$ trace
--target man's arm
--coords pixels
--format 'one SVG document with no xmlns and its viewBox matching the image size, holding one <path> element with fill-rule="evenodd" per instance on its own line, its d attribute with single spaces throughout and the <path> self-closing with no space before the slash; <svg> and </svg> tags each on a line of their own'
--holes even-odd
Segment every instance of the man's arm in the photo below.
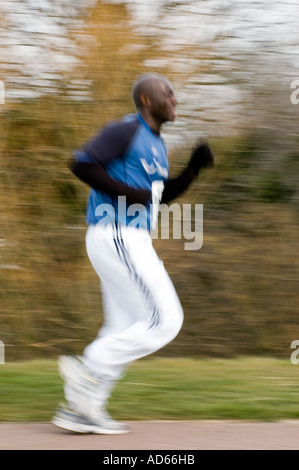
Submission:
<svg viewBox="0 0 299 470">
<path fill-rule="evenodd" d="M 73 158 L 70 163 L 70 169 L 79 179 L 86 183 L 95 190 L 100 190 L 113 196 L 126 196 L 129 202 L 134 203 L 146 204 L 150 201 L 151 195 L 151 191 L 149 190 L 135 189 L 110 177 L 104 168 L 104 167 L 97 163 L 90 163 L 77 161 Z"/>
<path fill-rule="evenodd" d="M 162 194 L 161 203 L 167 203 L 174 199 L 184 192 L 188 188 L 191 183 L 198 175 L 199 171 L 203 168 L 211 167 L 214 166 L 214 157 L 212 152 L 208 144 L 204 143 L 197 146 L 192 152 L 191 157 L 187 166 L 179 176 L 170 179 L 165 182 L 164 189 Z"/>
<path fill-rule="evenodd" d="M 71 160 L 69 164 L 70 169 L 79 179 L 87 184 L 95 190 L 100 190 L 113 196 L 126 196 L 129 202 L 134 203 L 146 204 L 150 201 L 151 191 L 133 188 L 112 178 L 105 169 L 105 165 L 117 158 L 121 158 L 125 153 L 138 127 L 139 123 L 136 119 L 131 121 L 111 124 L 103 129 L 102 132 L 85 145 L 82 152 L 78 152 Z"/>
</svg>

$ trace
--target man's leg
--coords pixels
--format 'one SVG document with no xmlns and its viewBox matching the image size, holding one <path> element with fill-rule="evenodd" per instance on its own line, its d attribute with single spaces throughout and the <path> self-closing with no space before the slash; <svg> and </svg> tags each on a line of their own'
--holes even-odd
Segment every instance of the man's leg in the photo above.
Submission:
<svg viewBox="0 0 299 470">
<path fill-rule="evenodd" d="M 96 373 L 108 380 L 118 380 L 126 366 L 133 361 L 156 351 L 174 339 L 181 327 L 183 320 L 183 312 L 176 292 L 163 264 L 159 259 L 153 247 L 148 233 L 140 230 L 126 229 L 114 233 L 114 238 L 109 237 L 106 241 L 100 229 L 95 228 L 87 236 L 87 248 L 90 259 L 95 269 L 102 281 L 104 292 L 105 323 L 97 338 L 86 348 L 83 357 L 84 362 Z"/>
<path fill-rule="evenodd" d="M 70 358 L 65 358 L 61 368 L 66 381 L 65 393 L 70 405 L 84 415 L 92 418 L 102 413 L 114 385 L 121 377 L 128 364 L 139 358 L 149 355 L 169 343 L 179 332 L 183 319 L 182 308 L 172 283 L 161 262 L 157 256 L 147 233 L 136 230 L 123 230 L 122 235 L 118 232 L 112 233 L 112 229 L 104 230 L 100 227 L 90 227 L 87 233 L 86 241 L 89 258 L 101 281 L 103 293 L 103 301 L 105 317 L 103 326 L 95 339 L 84 351 L 81 364 Z M 111 423 L 112 432 L 117 431 L 117 424 Z"/>
</svg>

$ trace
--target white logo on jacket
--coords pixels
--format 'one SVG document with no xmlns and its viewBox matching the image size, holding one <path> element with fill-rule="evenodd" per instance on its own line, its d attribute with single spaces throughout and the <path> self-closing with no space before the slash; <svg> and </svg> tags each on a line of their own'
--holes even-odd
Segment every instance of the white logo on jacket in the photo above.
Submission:
<svg viewBox="0 0 299 470">
<path fill-rule="evenodd" d="M 153 158 L 153 162 L 149 164 L 147 162 L 144 158 L 141 158 L 140 160 L 146 172 L 150 175 L 157 173 L 161 176 L 165 178 L 169 177 L 168 176 L 168 170 L 159 163 L 156 158 Z"/>
</svg>

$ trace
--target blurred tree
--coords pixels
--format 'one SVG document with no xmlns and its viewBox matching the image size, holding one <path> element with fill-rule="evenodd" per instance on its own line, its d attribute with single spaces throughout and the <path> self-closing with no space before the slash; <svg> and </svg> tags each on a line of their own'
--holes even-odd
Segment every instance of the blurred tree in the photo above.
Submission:
<svg viewBox="0 0 299 470">
<path fill-rule="evenodd" d="M 187 101 L 195 106 L 185 109 L 182 119 L 188 129 L 192 120 L 192 132 L 184 134 L 183 145 L 173 148 L 170 154 L 171 166 L 174 171 L 185 163 L 193 138 L 197 136 L 206 117 L 205 108 L 194 98 L 196 85 L 209 87 L 210 74 L 221 77 L 223 94 L 231 82 L 223 80 L 227 49 L 207 48 L 204 65 L 199 62 L 204 49 L 198 49 L 196 41 L 188 48 L 171 24 L 172 38 L 178 38 L 178 55 L 171 41 L 162 44 L 161 38 L 152 34 L 144 35 L 133 27 L 125 6 L 98 2 L 88 9 L 80 9 L 77 2 L 20 2 L 7 1 L 9 14 L 0 15 L 0 43 L 9 39 L 0 70 L 7 78 L 10 97 L 0 109 L 1 132 L 0 139 L 0 313 L 1 317 L 0 340 L 5 342 L 7 360 L 81 350 L 97 331 L 101 320 L 100 298 L 98 281 L 87 259 L 84 246 L 85 202 L 89 189 L 72 176 L 67 167 L 68 155 L 107 121 L 134 110 L 131 98 L 131 86 L 137 75 L 151 67 L 186 85 L 179 92 L 189 92 Z M 241 104 L 244 127 L 236 123 L 238 133 L 226 136 L 224 123 L 230 116 L 218 103 L 211 125 L 216 134 L 211 140 L 216 156 L 216 167 L 212 174 L 203 174 L 179 202 L 204 203 L 204 245 L 199 252 L 186 252 L 183 248 L 184 240 L 156 240 L 155 244 L 173 279 L 185 309 L 185 321 L 182 333 L 162 354 L 186 355 L 285 354 L 298 332 L 296 312 L 298 305 L 298 164 L 297 107 L 283 108 L 285 91 L 275 85 L 265 87 L 262 64 L 259 63 L 260 80 L 249 85 L 256 72 L 254 62 L 247 64 L 245 59 L 235 63 L 234 74 L 226 64 L 225 73 L 235 84 L 241 69 L 240 86 L 245 89 Z M 216 79 L 210 91 L 210 97 L 218 86 Z M 35 20 L 26 25 L 26 14 Z M 188 58 L 188 68 L 184 68 L 184 57 Z M 164 19 L 172 11 L 164 9 Z M 215 129 L 223 124 L 221 134 Z M 253 72 L 246 81 L 247 70 Z"/>
</svg>

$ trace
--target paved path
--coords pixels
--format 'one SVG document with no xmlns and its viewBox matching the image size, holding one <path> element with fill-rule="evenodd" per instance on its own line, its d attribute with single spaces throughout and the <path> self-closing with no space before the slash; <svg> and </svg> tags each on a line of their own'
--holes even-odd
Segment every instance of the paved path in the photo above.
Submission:
<svg viewBox="0 0 299 470">
<path fill-rule="evenodd" d="M 110 450 L 229 450 L 299 450 L 299 420 L 289 421 L 283 421 L 275 423 L 234 421 L 137 421 L 129 422 L 131 433 L 116 436 L 98 435 L 80 435 L 67 432 L 55 427 L 50 423 L 0 423 L 0 450 Z"/>
</svg>

